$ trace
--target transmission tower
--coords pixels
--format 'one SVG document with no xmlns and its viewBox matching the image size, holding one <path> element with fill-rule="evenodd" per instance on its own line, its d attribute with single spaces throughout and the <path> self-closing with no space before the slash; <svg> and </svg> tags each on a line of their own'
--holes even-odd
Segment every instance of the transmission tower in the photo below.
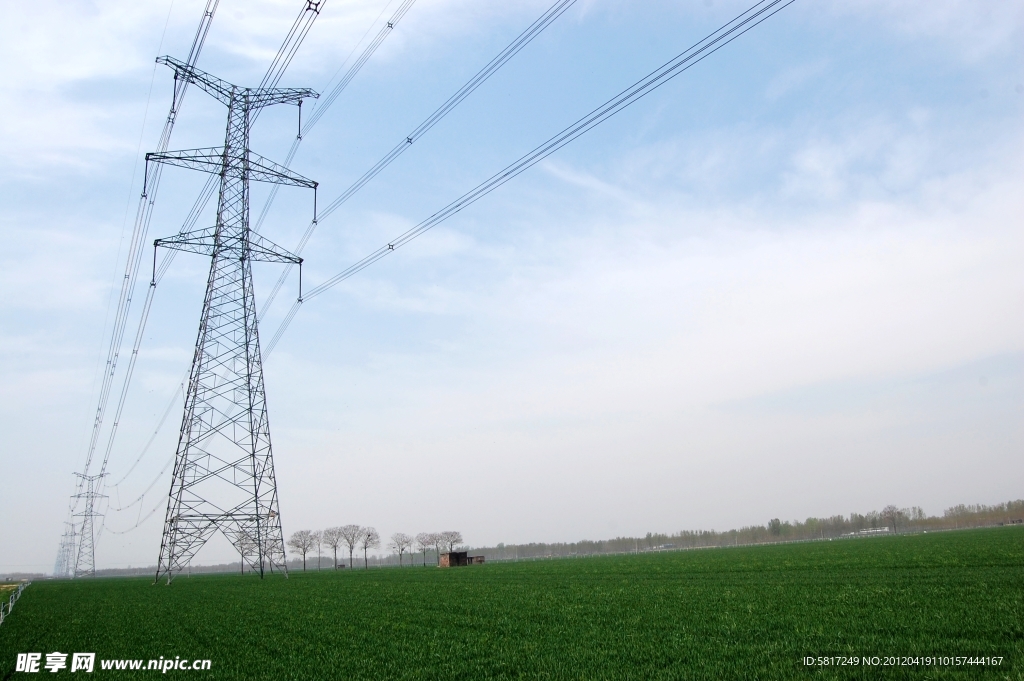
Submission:
<svg viewBox="0 0 1024 681">
<path fill-rule="evenodd" d="M 54 570 L 54 577 L 73 577 L 74 558 L 73 554 L 76 545 L 75 540 L 75 523 L 70 521 L 65 523 L 65 530 L 62 536 L 60 547 Z"/>
<path fill-rule="evenodd" d="M 207 172 L 221 177 L 215 225 L 155 241 L 153 245 L 207 255 L 212 259 L 186 396 L 156 575 L 171 581 L 216 531 L 221 531 L 260 575 L 278 568 L 287 574 L 268 419 L 250 262 L 255 261 L 301 264 L 303 260 L 249 229 L 249 181 L 259 181 L 314 189 L 314 221 L 316 183 L 249 151 L 250 128 L 261 108 L 276 104 L 296 104 L 319 95 L 310 89 L 240 88 L 167 56 L 157 60 L 173 69 L 175 79 L 190 82 L 228 107 L 224 147 L 150 153 L 146 160 Z"/>
<path fill-rule="evenodd" d="M 74 515 L 81 518 L 77 548 L 77 552 L 73 566 L 73 574 L 75 578 L 86 576 L 95 576 L 95 526 L 94 519 L 103 515 L 96 512 L 96 501 L 106 496 L 98 493 L 98 484 L 105 474 L 88 475 L 75 473 L 82 481 L 82 487 L 84 491 L 74 496 L 85 500 L 84 510 Z M 72 537 L 75 531 L 72 527 Z"/>
</svg>

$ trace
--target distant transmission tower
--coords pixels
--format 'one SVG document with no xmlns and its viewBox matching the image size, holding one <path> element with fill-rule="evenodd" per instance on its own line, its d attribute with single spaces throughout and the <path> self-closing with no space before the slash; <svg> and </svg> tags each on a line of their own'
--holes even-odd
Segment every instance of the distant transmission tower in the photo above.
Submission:
<svg viewBox="0 0 1024 681">
<path fill-rule="evenodd" d="M 95 526 L 94 519 L 101 516 L 96 509 L 97 500 L 106 496 L 97 492 L 98 484 L 106 474 L 87 475 L 75 473 L 83 482 L 84 491 L 74 496 L 85 500 L 84 510 L 74 515 L 82 519 L 79 525 L 78 547 L 73 566 L 73 577 L 95 576 Z"/>
<path fill-rule="evenodd" d="M 54 572 L 54 577 L 73 577 L 74 557 L 73 553 L 76 547 L 75 536 L 75 523 L 70 521 L 65 523 L 65 530 L 62 536 L 60 547 L 55 565 Z"/>
<path fill-rule="evenodd" d="M 272 453 L 250 262 L 255 261 L 301 264 L 302 259 L 249 230 L 250 180 L 317 189 L 317 183 L 249 151 L 250 128 L 261 108 L 276 104 L 302 104 L 302 100 L 319 96 L 310 89 L 240 88 L 167 56 L 157 60 L 173 69 L 176 79 L 191 82 L 227 107 L 227 126 L 224 147 L 147 154 L 146 160 L 212 173 L 221 177 L 215 225 L 155 241 L 154 245 L 211 256 L 211 266 L 185 402 L 156 576 L 166 575 L 168 582 L 189 564 L 194 555 L 217 530 L 221 531 L 262 578 L 265 569 L 287 572 Z"/>
</svg>

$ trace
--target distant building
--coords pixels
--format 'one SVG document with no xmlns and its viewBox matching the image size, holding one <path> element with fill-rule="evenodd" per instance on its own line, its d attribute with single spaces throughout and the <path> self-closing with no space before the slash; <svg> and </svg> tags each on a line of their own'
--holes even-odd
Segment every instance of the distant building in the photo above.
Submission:
<svg viewBox="0 0 1024 681">
<path fill-rule="evenodd" d="M 463 566 L 477 564 L 482 564 L 486 561 L 484 556 L 469 556 L 467 552 L 447 552 L 440 555 L 439 564 L 440 567 L 448 567 Z"/>
<path fill-rule="evenodd" d="M 842 536 L 871 536 L 884 534 L 888 534 L 891 532 L 890 527 L 886 526 L 884 527 L 863 529 L 846 534 Z"/>
</svg>

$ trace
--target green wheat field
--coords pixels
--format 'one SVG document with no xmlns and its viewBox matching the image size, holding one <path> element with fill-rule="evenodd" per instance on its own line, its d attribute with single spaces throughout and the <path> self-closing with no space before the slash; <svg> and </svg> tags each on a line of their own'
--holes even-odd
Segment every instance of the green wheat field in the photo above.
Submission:
<svg viewBox="0 0 1024 681">
<path fill-rule="evenodd" d="M 96 652 L 96 671 L 85 678 L 142 678 L 163 675 L 156 671 L 103 671 L 101 659 L 209 658 L 211 671 L 168 671 L 170 677 L 233 679 L 403 679 L 490 678 L 597 679 L 1024 678 L 1024 527 L 990 529 L 791 544 L 493 564 L 450 569 L 416 567 L 291 573 L 290 578 L 229 575 L 179 577 L 169 586 L 138 578 L 35 582 L 27 589 L 9 619 L 0 626 L 0 679 L 34 677 L 14 671 L 17 653 Z M 879 658 L 877 664 L 842 666 L 806 665 L 805 657 Z M 922 666 L 926 657 L 1001 660 L 995 667 L 975 664 Z M 884 666 L 885 658 L 919 659 L 919 666 Z M 66 668 L 50 677 L 75 676 Z"/>
</svg>

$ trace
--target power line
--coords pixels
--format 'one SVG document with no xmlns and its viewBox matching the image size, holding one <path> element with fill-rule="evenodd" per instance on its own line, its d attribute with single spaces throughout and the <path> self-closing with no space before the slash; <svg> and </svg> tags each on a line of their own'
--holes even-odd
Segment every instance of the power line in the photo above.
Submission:
<svg viewBox="0 0 1024 681">
<path fill-rule="evenodd" d="M 300 255 L 319 223 L 326 218 L 393 162 L 478 88 L 568 9 L 577 0 L 557 0 L 536 20 L 421 123 L 402 139 L 390 151 L 340 195 L 330 202 L 326 208 L 319 212 L 316 220 L 310 223 L 293 252 Z M 291 267 L 286 266 L 263 304 L 260 314 L 262 320 L 288 277 Z M 267 351 L 273 348 L 273 340 Z"/>
<path fill-rule="evenodd" d="M 403 139 L 384 157 L 344 192 L 325 207 L 319 214 L 319 219 L 325 219 L 382 170 L 386 167 L 455 108 L 459 104 L 550 25 L 556 19 L 568 9 L 577 0 L 559 0 L 475 75 L 426 119 Z"/>
<path fill-rule="evenodd" d="M 126 261 L 126 268 L 119 296 L 95 415 L 84 468 L 69 505 L 69 516 L 75 513 L 78 499 L 85 498 L 89 515 L 83 519 L 83 523 L 92 524 L 93 497 L 98 493 L 88 475 L 102 426 L 119 356 L 119 352 L 136 283 L 143 242 L 151 220 L 155 194 L 162 168 L 154 167 L 150 176 L 148 167 L 144 183 L 144 190 L 140 197 Z M 200 54 L 220 0 L 207 0 L 203 15 L 188 55 L 188 62 L 193 65 Z M 188 86 L 187 81 L 176 81 L 173 93 L 171 106 L 158 142 L 158 148 L 166 150 L 176 119 L 176 115 Z M 79 542 L 78 550 L 62 546 L 58 555 L 75 554 L 75 565 L 65 560 L 63 566 L 65 573 L 74 574 L 78 572 L 78 563 L 84 558 L 88 566 L 94 566 L 93 543 L 90 537 L 87 546 L 89 555 L 83 556 L 83 542 Z M 65 534 L 64 542 L 67 537 L 75 538 L 75 532 Z M 147 196 L 147 190 L 152 187 L 153 197 Z M 102 473 L 97 479 L 102 483 Z"/>
<path fill-rule="evenodd" d="M 66 529 L 62 537 L 54 572 L 55 575 L 65 575 L 74 569 L 71 557 L 74 550 L 75 533 L 73 515 L 79 498 L 78 494 L 73 494 L 69 500 L 68 515 L 69 520 L 65 522 Z M 120 262 L 120 252 L 127 226 L 128 215 L 132 201 L 138 167 L 138 160 L 133 165 L 129 194 L 122 222 L 122 233 L 115 261 Z M 140 130 L 136 153 L 136 160 L 141 152 L 156 76 L 156 64 L 154 64 L 145 108 L 143 114 L 143 123 Z M 115 267 L 103 323 L 104 336 L 114 296 L 117 272 Z M 173 10 L 173 0 L 170 5 L 158 45 L 158 54 L 162 47 Z M 97 369 L 101 360 L 101 355 L 97 360 Z M 90 391 L 96 387 L 95 379 Z M 80 485 L 77 492 L 81 492 Z"/>
<path fill-rule="evenodd" d="M 175 250 L 167 251 L 158 268 L 155 263 L 155 247 L 154 246 L 154 270 L 144 303 L 128 364 L 124 376 L 122 386 L 101 467 L 101 474 L 105 472 L 115 441 L 121 416 L 124 408 L 154 297 L 157 285 L 162 279 L 174 258 Z M 217 186 L 217 177 L 212 175 L 208 179 L 179 231 L 179 235 L 192 231 L 203 211 L 216 192 Z"/>
<path fill-rule="evenodd" d="M 157 425 L 137 458 L 119 480 L 113 483 L 115 487 L 120 486 L 134 470 L 148 452 L 179 398 L 180 392 L 176 390 L 171 399 L 167 404 Z M 188 379 L 187 373 L 178 387 L 182 392 Z"/>
<path fill-rule="evenodd" d="M 125 272 L 106 364 L 106 369 L 84 469 L 88 472 L 101 429 L 113 378 L 116 372 L 117 363 L 143 251 L 142 244 L 149 226 L 162 168 L 156 164 L 147 169 L 143 192 L 140 199 Z M 165 151 L 169 143 L 177 115 L 189 83 L 184 80 L 176 80 L 170 109 L 157 146 Z M 208 0 L 199 29 L 193 42 L 189 55 L 189 63 L 193 64 L 197 60 L 220 0 Z"/>
<path fill-rule="evenodd" d="M 693 66 L 788 6 L 796 0 L 762 0 L 643 78 L 633 84 L 474 188 L 404 233 L 306 293 L 303 298 L 297 299 L 269 343 L 265 352 L 271 352 L 295 316 L 302 303 L 321 294 L 376 262 L 477 201 L 556 151 Z"/>
<path fill-rule="evenodd" d="M 128 368 L 125 374 L 120 397 L 109 437 L 101 471 L 105 471 L 115 440 L 122 412 L 128 392 L 156 288 L 165 274 L 174 258 L 176 251 L 170 249 L 157 267 L 154 259 L 153 276 L 147 294 L 135 339 Z M 217 187 L 216 176 L 210 176 L 178 234 L 183 234 L 193 229 L 199 217 L 213 195 Z M 177 391 L 172 397 L 154 431 L 136 459 L 129 468 L 113 486 L 117 488 L 131 473 L 146 455 L 164 424 L 177 400 Z M 105 515 L 97 534 L 97 540 L 106 529 Z M 180 386 L 183 390 L 189 376 L 187 371 Z M 153 483 L 146 490 L 152 489 Z M 121 508 L 113 508 L 114 512 Z"/>
<path fill-rule="evenodd" d="M 286 37 L 262 80 L 256 89 L 268 89 L 275 88 L 288 67 L 320 12 L 325 0 L 306 0 L 305 5 L 300 11 Z"/>
<path fill-rule="evenodd" d="M 127 534 L 140 526 L 156 513 L 163 505 L 163 500 L 155 506 L 144 516 L 141 515 L 141 508 L 140 510 L 140 514 L 134 525 L 124 530 L 115 530 L 107 529 L 106 531 L 116 535 L 122 535 Z"/>
<path fill-rule="evenodd" d="M 343 62 L 329 80 L 327 86 L 323 89 L 326 91 L 334 91 L 332 84 L 337 77 L 345 71 L 352 57 L 366 39 L 373 27 L 377 25 L 383 15 L 392 4 L 394 0 L 388 0 L 377 16 L 374 20 L 373 20 L 359 40 L 355 43 Z"/>
<path fill-rule="evenodd" d="M 146 495 L 160 480 L 166 471 L 174 462 L 173 454 L 162 469 L 146 488 L 133 500 L 126 504 L 118 501 L 118 507 L 108 507 L 108 510 L 119 512 L 124 511 L 138 503 L 144 500 Z"/>
<path fill-rule="evenodd" d="M 385 25 L 381 28 L 375 37 L 336 85 L 314 105 L 313 110 L 304 126 L 300 130 L 300 137 L 304 136 L 320 119 L 385 39 L 414 4 L 415 0 L 404 0 Z"/>
<path fill-rule="evenodd" d="M 289 168 L 303 139 L 321 118 L 378 48 L 383 41 L 394 29 L 416 0 L 404 0 L 404 1 L 349 68 L 339 82 L 332 88 L 327 96 L 317 100 L 312 114 L 304 125 L 300 123 L 299 130 L 285 158 L 283 166 Z M 255 229 L 259 231 L 277 195 L 278 187 L 274 186 L 271 190 L 257 219 Z M 291 271 L 291 266 L 285 266 L 278 283 L 272 291 L 260 314 L 261 318 Z M 389 3 L 374 22 L 378 21 L 390 4 Z M 300 243 L 300 250 L 308 238 L 306 236 Z M 364 40 L 372 25 L 360 40 Z M 316 216 L 311 224 L 316 224 Z M 311 233 L 311 229 L 307 227 L 307 233 Z"/>
</svg>

